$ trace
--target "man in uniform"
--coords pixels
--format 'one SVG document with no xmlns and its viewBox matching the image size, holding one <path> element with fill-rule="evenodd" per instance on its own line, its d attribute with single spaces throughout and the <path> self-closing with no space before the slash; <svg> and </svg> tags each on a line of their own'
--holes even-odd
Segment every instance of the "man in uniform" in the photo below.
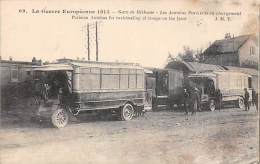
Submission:
<svg viewBox="0 0 260 164">
<path fill-rule="evenodd" d="M 249 91 L 248 93 L 247 88 L 244 88 L 245 93 L 244 94 L 244 101 L 245 111 L 249 111 Z"/>
<path fill-rule="evenodd" d="M 222 94 L 220 90 L 221 89 L 217 89 L 215 95 L 216 106 L 219 111 L 221 110 L 222 100 Z"/>
<path fill-rule="evenodd" d="M 201 103 L 202 93 L 202 88 L 199 88 L 198 91 L 198 111 L 200 111 L 201 113 L 202 109 Z"/>
<path fill-rule="evenodd" d="M 256 99 L 255 103 L 257 112 L 258 112 L 258 91 L 256 94 L 255 100 Z"/>
<path fill-rule="evenodd" d="M 256 106 L 256 92 L 253 88 L 252 91 L 252 105 L 251 103 L 252 106 Z"/>
<path fill-rule="evenodd" d="M 184 106 L 185 114 L 188 115 L 188 111 L 189 99 L 190 96 L 187 90 L 188 89 L 184 89 Z"/>
<path fill-rule="evenodd" d="M 192 111 L 192 115 L 195 114 L 196 114 L 198 108 L 199 98 L 199 90 L 195 87 L 194 87 L 191 94 L 191 101 L 192 101 L 191 105 Z"/>
<path fill-rule="evenodd" d="M 253 88 L 252 91 L 252 106 L 255 106 L 258 113 L 258 94 Z"/>
</svg>

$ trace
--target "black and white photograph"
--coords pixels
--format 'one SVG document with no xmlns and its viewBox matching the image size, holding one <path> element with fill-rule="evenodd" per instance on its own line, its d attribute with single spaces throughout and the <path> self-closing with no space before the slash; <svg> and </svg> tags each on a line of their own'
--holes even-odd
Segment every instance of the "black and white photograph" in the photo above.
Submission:
<svg viewBox="0 0 260 164">
<path fill-rule="evenodd" d="M 260 4 L 258 0 L 186 0 L 182 1 L 172 0 L 128 0 L 124 1 L 114 0 L 77 0 L 73 1 L 63 0 L 0 0 L 0 70 L 1 74 L 0 139 L 0 164 L 7 164 L 259 164 L 259 92 L 259 38 Z"/>
</svg>

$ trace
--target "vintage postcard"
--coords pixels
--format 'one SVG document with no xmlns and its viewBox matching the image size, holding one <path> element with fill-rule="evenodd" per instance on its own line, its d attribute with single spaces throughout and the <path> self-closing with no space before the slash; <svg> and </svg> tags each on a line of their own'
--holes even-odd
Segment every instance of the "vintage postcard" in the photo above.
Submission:
<svg viewBox="0 0 260 164">
<path fill-rule="evenodd" d="M 124 1 L 114 0 L 73 0 L 0 0 L 0 32 L 1 101 L 0 164 L 148 164 L 259 164 L 259 114 L 258 110 L 259 78 L 259 1 L 253 0 L 244 1 L 240 0 L 188 0 L 184 1 L 170 0 L 128 0 Z"/>
</svg>

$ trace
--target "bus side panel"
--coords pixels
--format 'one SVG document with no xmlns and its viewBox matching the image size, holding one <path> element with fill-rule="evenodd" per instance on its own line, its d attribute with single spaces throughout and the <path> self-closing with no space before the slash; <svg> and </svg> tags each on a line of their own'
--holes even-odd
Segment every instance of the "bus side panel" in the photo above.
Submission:
<svg viewBox="0 0 260 164">
<path fill-rule="evenodd" d="M 235 100 L 240 96 L 244 96 L 244 88 L 249 88 L 248 79 L 249 78 L 248 75 L 240 73 L 232 72 L 224 72 L 226 73 L 219 74 L 217 77 L 218 87 L 221 91 L 223 95 L 223 99 L 231 100 Z M 250 97 L 249 99 L 251 102 L 251 90 L 248 90 L 250 94 L 249 93 Z"/>
<path fill-rule="evenodd" d="M 130 91 L 132 90 L 127 91 L 123 91 L 117 90 L 119 91 L 105 91 L 89 92 L 85 92 L 74 94 L 76 99 L 74 100 L 79 100 L 78 103 L 79 104 L 81 109 L 89 110 L 108 109 L 113 108 L 117 108 L 124 105 L 124 103 L 131 101 L 134 105 L 138 106 L 142 106 L 144 105 L 144 101 L 145 93 L 143 90 L 135 91 Z"/>
<path fill-rule="evenodd" d="M 109 68 L 105 67 L 101 68 L 97 67 L 80 67 L 79 69 L 74 71 L 74 86 L 76 82 L 76 87 L 74 87 L 74 97 L 73 99 L 74 103 L 73 107 L 78 109 L 91 110 L 103 109 L 112 108 L 117 108 L 121 106 L 128 101 L 132 102 L 135 106 L 144 106 L 145 92 L 144 85 L 144 72 L 142 69 L 128 68 Z"/>
</svg>

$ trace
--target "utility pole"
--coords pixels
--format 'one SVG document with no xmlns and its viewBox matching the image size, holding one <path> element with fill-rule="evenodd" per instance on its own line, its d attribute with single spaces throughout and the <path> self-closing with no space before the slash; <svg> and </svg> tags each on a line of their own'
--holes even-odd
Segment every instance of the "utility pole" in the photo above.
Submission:
<svg viewBox="0 0 260 164">
<path fill-rule="evenodd" d="M 84 45 L 86 50 L 85 53 L 87 53 L 88 61 L 92 60 L 91 59 L 91 55 L 95 55 L 90 53 L 96 53 L 96 61 L 100 60 L 99 59 L 99 53 L 98 36 L 99 38 L 98 29 L 99 31 L 98 26 L 98 22 L 94 22 L 96 23 L 88 23 L 82 27 L 83 32 L 84 30 L 84 34 L 87 38 L 85 40 L 86 43 Z M 94 49 L 96 48 L 96 50 Z M 95 48 L 94 47 L 95 45 Z"/>
<path fill-rule="evenodd" d="M 88 51 L 88 61 L 90 61 L 90 44 L 89 40 L 90 42 L 89 37 L 89 23 L 87 23 L 87 40 L 88 48 L 87 53 Z"/>
<path fill-rule="evenodd" d="M 96 21 L 96 61 L 98 61 L 98 32 L 97 29 L 98 31 L 97 23 Z"/>
</svg>

